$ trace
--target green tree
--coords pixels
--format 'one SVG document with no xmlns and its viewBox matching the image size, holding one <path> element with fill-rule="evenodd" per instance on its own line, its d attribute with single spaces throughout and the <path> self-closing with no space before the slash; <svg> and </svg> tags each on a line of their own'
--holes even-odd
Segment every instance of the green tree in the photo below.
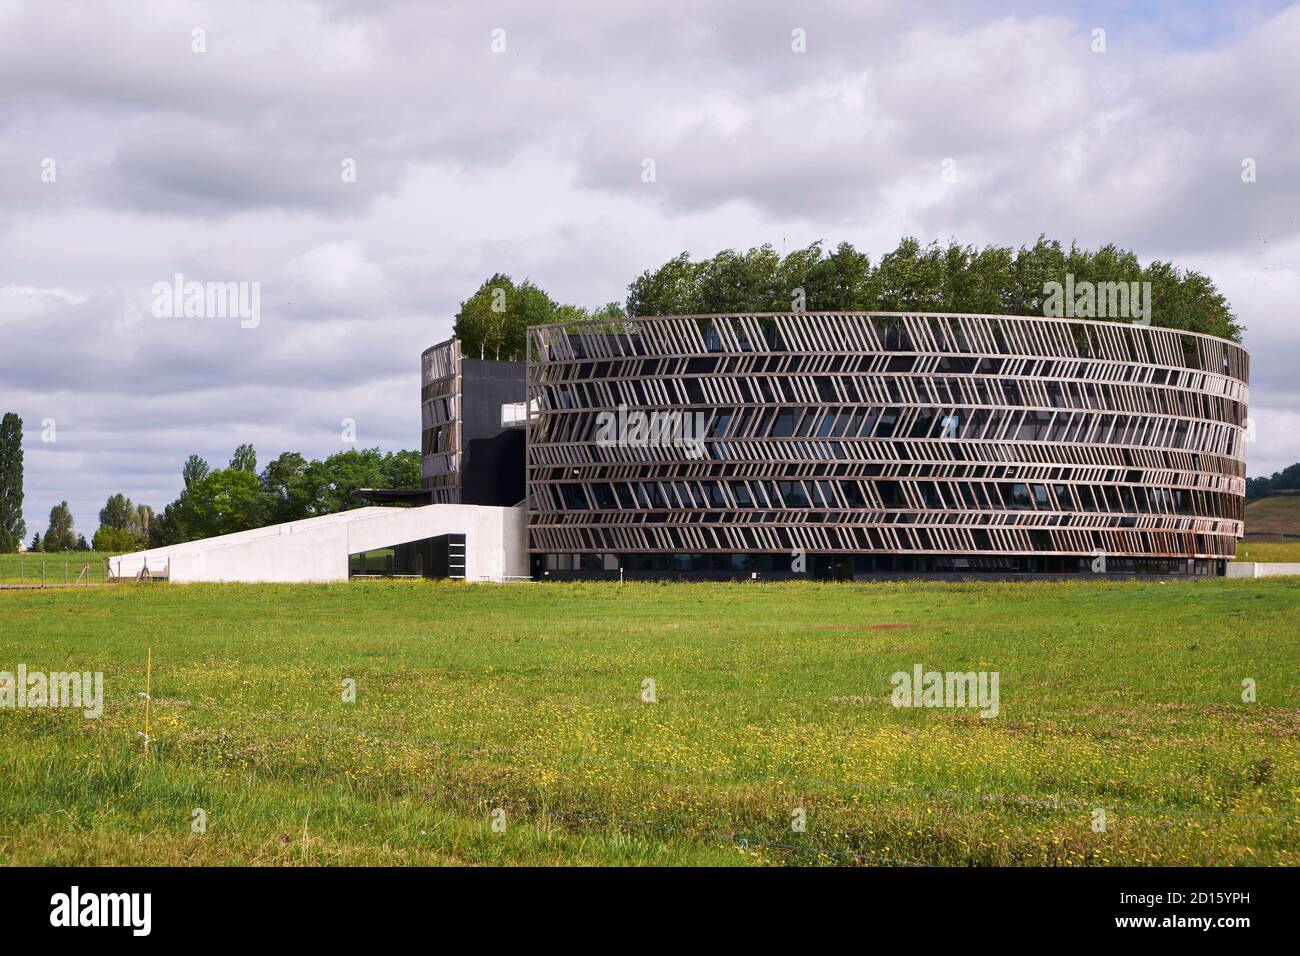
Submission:
<svg viewBox="0 0 1300 956">
<path fill-rule="evenodd" d="M 453 333 L 460 340 L 463 356 L 475 358 L 486 358 L 494 335 L 503 321 L 510 295 L 514 290 L 514 283 L 507 275 L 496 273 L 484 282 L 474 294 L 462 302 L 453 324 Z"/>
<path fill-rule="evenodd" d="M 73 516 L 66 500 L 51 508 L 49 519 L 49 524 L 45 537 L 45 549 L 50 552 L 61 552 L 72 551 L 76 545 L 76 538 L 73 526 Z"/>
<path fill-rule="evenodd" d="M 86 552 L 91 550 L 91 546 L 87 541 L 84 534 L 79 534 L 76 541 L 75 550 L 79 552 Z"/>
<path fill-rule="evenodd" d="M 569 304 L 564 304 L 556 307 L 552 315 L 551 321 L 556 324 L 569 326 L 576 322 L 585 321 L 592 317 L 588 310 L 580 306 Z"/>
<path fill-rule="evenodd" d="M 527 280 L 517 286 L 508 275 L 497 273 L 484 282 L 470 298 L 462 302 L 453 326 L 454 335 L 461 340 L 463 355 L 473 358 L 518 361 L 523 359 L 526 328 L 528 324 L 542 324 L 552 321 L 555 305 L 547 294 Z"/>
<path fill-rule="evenodd" d="M 625 309 L 630 316 L 646 316 L 696 314 L 708 311 L 697 289 L 700 266 L 691 261 L 689 252 L 683 252 L 655 270 L 648 270 L 630 284 Z"/>
<path fill-rule="evenodd" d="M 377 449 L 349 450 L 332 455 L 325 459 L 311 461 L 305 469 L 304 480 L 310 495 L 309 512 L 314 515 L 336 513 L 359 505 L 351 499 L 357 489 L 387 487 L 382 469 L 382 456 Z"/>
<path fill-rule="evenodd" d="M 162 547 L 185 542 L 192 539 L 190 528 L 192 520 L 189 509 L 189 491 L 185 489 L 177 499 L 164 507 L 163 511 L 150 522 L 148 537 L 149 547 Z"/>
<path fill-rule="evenodd" d="M 42 552 L 44 548 L 41 536 L 39 532 L 35 532 L 33 536 L 32 540 L 29 546 L 28 550 L 32 552 Z"/>
<path fill-rule="evenodd" d="M 781 263 L 780 256 L 768 244 L 741 254 L 729 249 L 720 251 L 712 258 L 701 263 L 696 278 L 695 288 L 701 303 L 716 307 L 715 311 L 728 312 L 772 311 L 778 302 L 783 302 L 780 311 L 790 311 L 789 290 L 778 289 L 777 273 Z"/>
<path fill-rule="evenodd" d="M 790 311 L 794 288 L 803 288 L 805 295 L 805 308 L 812 310 L 850 310 L 865 311 L 877 308 L 872 280 L 872 269 L 869 257 L 859 252 L 850 243 L 841 243 L 833 253 L 823 257 L 819 240 L 803 250 L 797 250 L 784 258 L 780 271 L 780 282 L 785 298 L 774 304 L 774 311 Z"/>
<path fill-rule="evenodd" d="M 189 491 L 187 506 L 191 521 L 190 530 L 198 537 L 203 538 L 232 533 L 262 526 L 265 512 L 265 498 L 257 476 L 244 469 L 231 468 L 210 472 Z"/>
<path fill-rule="evenodd" d="M 189 489 L 197 482 L 201 480 L 210 473 L 210 466 L 204 459 L 197 455 L 191 454 L 185 463 L 182 470 L 182 475 L 185 489 Z"/>
<path fill-rule="evenodd" d="M 8 412 L 0 420 L 0 552 L 15 552 L 27 532 L 22 514 L 23 498 L 23 473 L 22 420 L 16 413 Z"/>
<path fill-rule="evenodd" d="M 833 274 L 825 266 L 826 260 L 822 255 L 822 244 L 819 240 L 802 249 L 793 251 L 782 258 L 769 246 L 762 247 L 767 256 L 762 265 L 771 272 L 772 292 L 769 305 L 764 311 L 788 312 L 798 309 L 834 308 Z"/>
<path fill-rule="evenodd" d="M 204 473 L 197 455 L 186 461 L 187 486 L 161 513 L 137 522 L 134 531 L 147 527 L 148 546 L 159 547 L 205 537 L 332 513 L 365 504 L 351 499 L 359 488 L 418 488 L 420 484 L 420 453 L 412 450 L 383 453 L 377 448 L 341 452 L 322 461 L 308 461 L 298 452 L 285 452 L 269 462 L 253 482 L 238 476 L 251 474 L 239 468 Z M 115 516 L 124 506 L 110 499 L 111 511 Z"/>
<path fill-rule="evenodd" d="M 474 294 L 461 303 L 453 327 L 453 333 L 461 341 L 462 355 L 469 358 L 509 361 L 522 361 L 525 355 L 526 331 L 529 326 L 557 323 L 568 324 L 591 317 L 586 309 L 578 306 L 557 304 L 546 292 L 527 279 L 517 285 L 508 275 L 496 273 L 482 284 Z M 621 307 L 615 302 L 602 307 L 600 317 L 607 317 L 611 308 L 621 315 Z"/>
<path fill-rule="evenodd" d="M 1064 252 L 1059 241 L 1049 241 L 1041 234 L 1032 247 L 1021 246 L 1013 260 L 1014 287 L 1011 310 L 1013 314 L 1034 315 L 1043 315 L 1043 305 L 1046 297 L 1045 286 L 1048 282 L 1062 282 L 1067 269 Z"/>
<path fill-rule="evenodd" d="M 1247 501 L 1269 496 L 1282 492 L 1289 492 L 1300 488 L 1300 463 L 1295 463 L 1267 477 L 1248 478 L 1246 482 L 1246 497 Z"/>
<path fill-rule="evenodd" d="M 136 508 L 129 498 L 118 492 L 108 498 L 105 506 L 99 511 L 99 522 L 101 527 L 107 527 L 114 530 L 124 530 L 135 534 L 138 530 L 139 515 Z"/>
<path fill-rule="evenodd" d="M 386 453 L 380 463 L 380 467 L 383 483 L 382 487 L 395 489 L 410 488 L 419 488 L 421 483 L 421 457 L 418 451 L 411 450 Z"/>
<path fill-rule="evenodd" d="M 975 248 L 951 241 L 945 246 L 906 237 L 873 268 L 869 258 L 844 242 L 828 255 L 819 241 L 780 257 L 766 244 L 741 254 L 729 249 L 695 263 L 686 252 L 634 279 L 628 288 L 627 314 L 633 316 L 780 311 L 798 309 L 797 290 L 803 289 L 803 307 L 809 310 L 833 310 L 1043 315 L 1049 282 L 1064 285 L 1069 274 L 1076 284 L 1151 282 L 1151 322 L 1155 325 L 1207 333 L 1238 341 L 1243 331 L 1226 300 L 1207 276 L 1156 260 L 1143 268 L 1135 254 L 1110 243 L 1092 252 L 1072 243 L 1068 250 L 1041 234 L 1032 246 Z M 1104 317 L 1127 322 L 1132 315 Z"/>
<path fill-rule="evenodd" d="M 296 452 L 284 452 L 263 469 L 259 480 L 266 498 L 266 520 L 270 523 L 280 523 L 299 519 L 310 515 L 311 493 L 305 479 L 307 463 L 303 455 Z"/>
<path fill-rule="evenodd" d="M 906 237 L 895 250 L 882 256 L 876 278 L 880 307 L 884 311 L 898 312 L 921 311 L 946 311 L 944 299 L 945 270 L 943 253 L 935 243 L 923 248 L 915 238 Z"/>
<path fill-rule="evenodd" d="M 141 517 L 140 511 L 124 494 L 118 493 L 109 497 L 99 513 L 99 527 L 96 531 L 93 539 L 95 550 L 120 553 L 138 550 L 146 546 L 147 540 L 142 534 L 140 525 Z"/>
<path fill-rule="evenodd" d="M 189 506 L 189 497 L 192 489 L 212 472 L 209 465 L 200 455 L 190 454 L 182 468 L 183 487 L 177 499 L 165 506 L 161 514 L 153 515 L 148 525 L 147 538 L 150 547 L 162 547 L 185 542 L 192 539 L 193 514 Z"/>
<path fill-rule="evenodd" d="M 960 264 L 951 252 L 946 256 L 947 273 L 946 285 L 952 304 L 950 311 L 984 314 L 1006 314 L 1015 311 L 1016 281 L 1014 251 L 1009 247 L 989 246 L 977 251 L 968 247 Z"/>
<path fill-rule="evenodd" d="M 255 474 L 257 461 L 253 445 L 245 443 L 238 446 L 230 461 L 229 469 L 244 471 Z"/>
<path fill-rule="evenodd" d="M 526 330 L 529 326 L 547 324 L 553 321 L 556 304 L 547 293 L 526 279 L 516 290 L 511 321 L 507 325 L 508 332 L 502 337 L 500 347 L 494 357 L 501 360 L 520 361 L 524 360 L 526 345 Z"/>
<path fill-rule="evenodd" d="M 1239 324 L 1226 299 L 1209 278 L 1195 271 L 1181 270 L 1169 263 L 1154 261 L 1142 271 L 1142 279 L 1152 283 L 1152 325 L 1167 325 L 1240 341 L 1245 327 Z"/>
<path fill-rule="evenodd" d="M 93 550 L 116 555 L 140 550 L 143 544 L 135 534 L 129 529 L 114 528 L 106 525 L 100 525 L 93 537 Z"/>
</svg>

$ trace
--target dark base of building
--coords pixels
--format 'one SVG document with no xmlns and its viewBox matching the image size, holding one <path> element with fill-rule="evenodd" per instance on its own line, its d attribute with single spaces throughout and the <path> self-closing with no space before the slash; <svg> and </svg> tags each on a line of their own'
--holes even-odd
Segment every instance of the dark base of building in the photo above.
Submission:
<svg viewBox="0 0 1300 956">
<path fill-rule="evenodd" d="M 1223 576 L 1226 571 L 1226 559 L 1106 557 L 1103 565 L 1096 556 L 808 554 L 800 560 L 788 554 L 532 554 L 531 573 L 536 580 L 669 580 L 692 581 L 786 580 L 860 581 L 877 580 L 1009 580 L 1175 578 Z"/>
</svg>

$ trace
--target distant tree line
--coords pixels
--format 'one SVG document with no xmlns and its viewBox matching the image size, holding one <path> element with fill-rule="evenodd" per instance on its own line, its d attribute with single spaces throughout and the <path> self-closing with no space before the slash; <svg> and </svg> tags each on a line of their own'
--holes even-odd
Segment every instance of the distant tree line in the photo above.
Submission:
<svg viewBox="0 0 1300 956">
<path fill-rule="evenodd" d="M 308 460 L 298 452 L 283 452 L 258 472 L 254 446 L 246 444 L 237 448 L 227 468 L 213 470 L 203 458 L 191 454 L 182 468 L 183 489 L 177 498 L 156 515 L 136 508 L 137 521 L 130 523 L 130 501 L 114 513 L 128 520 L 110 525 L 130 531 L 144 546 L 157 547 L 342 511 L 359 505 L 350 499 L 360 488 L 412 488 L 420 485 L 420 454 L 415 450 L 381 453 L 378 448 L 343 451 L 319 460 Z M 101 511 L 101 530 L 107 526 Z M 102 550 L 121 551 L 121 546 Z"/>
<path fill-rule="evenodd" d="M 227 468 L 214 470 L 198 455 L 190 455 L 181 470 L 183 490 L 159 515 L 148 505 L 137 505 L 121 492 L 110 496 L 98 515 L 99 525 L 90 542 L 76 532 L 67 500 L 51 508 L 47 531 L 34 533 L 28 550 L 45 552 L 96 551 L 119 553 L 161 546 L 346 510 L 360 505 L 351 498 L 360 488 L 414 488 L 420 485 L 420 454 L 411 450 L 383 453 L 377 448 L 343 451 L 319 460 L 308 460 L 298 452 L 284 452 L 258 472 L 254 446 L 244 443 L 236 449 Z M 15 552 L 27 531 L 23 521 L 22 420 L 10 412 L 0 419 L 0 552 Z"/>
<path fill-rule="evenodd" d="M 1280 494 L 1300 493 L 1300 463 L 1295 463 L 1269 477 L 1248 478 L 1246 484 L 1246 497 L 1248 501 Z"/>
</svg>

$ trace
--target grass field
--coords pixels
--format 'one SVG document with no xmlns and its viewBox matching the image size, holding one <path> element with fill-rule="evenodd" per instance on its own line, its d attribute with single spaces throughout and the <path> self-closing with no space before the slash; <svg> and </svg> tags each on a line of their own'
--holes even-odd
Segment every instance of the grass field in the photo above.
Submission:
<svg viewBox="0 0 1300 956">
<path fill-rule="evenodd" d="M 1300 541 L 1274 542 L 1242 539 L 1237 543 L 1236 560 L 1272 563 L 1289 563 L 1300 562 Z"/>
<path fill-rule="evenodd" d="M 42 578 L 42 564 L 47 583 L 63 583 L 66 567 L 68 580 L 73 582 L 86 564 L 91 565 L 84 580 L 103 583 L 105 574 L 104 561 L 107 555 L 96 552 L 61 552 L 57 553 L 0 553 L 0 584 L 39 583 Z"/>
<path fill-rule="evenodd" d="M 0 592 L 0 669 L 104 671 L 105 712 L 97 721 L 68 710 L 0 709 L 0 862 L 11 864 L 1139 864 L 1300 864 L 1300 587 L 1295 578 L 1144 583 L 651 585 L 563 584 L 501 586 L 389 581 L 315 586 L 119 585 L 103 589 Z M 999 672 L 999 715 L 983 720 L 974 709 L 894 708 L 891 673 L 927 669 Z M 144 752 L 146 648 L 152 648 L 151 750 Z M 1243 679 L 1257 681 L 1258 702 L 1242 702 Z M 206 813 L 206 833 L 191 832 L 196 809 Z M 343 701 L 345 680 L 356 681 L 356 702 Z M 655 681 L 655 703 L 642 700 L 645 679 Z M 504 833 L 490 826 L 495 809 L 504 810 Z M 802 808 L 806 831 L 790 826 Z"/>
</svg>

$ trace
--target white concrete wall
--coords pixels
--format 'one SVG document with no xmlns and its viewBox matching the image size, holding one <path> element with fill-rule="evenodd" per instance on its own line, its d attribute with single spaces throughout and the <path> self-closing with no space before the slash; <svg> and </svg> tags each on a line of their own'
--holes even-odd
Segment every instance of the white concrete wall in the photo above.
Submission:
<svg viewBox="0 0 1300 956">
<path fill-rule="evenodd" d="M 1226 566 L 1226 578 L 1251 578 L 1300 575 L 1300 563 L 1269 563 L 1230 561 Z"/>
<path fill-rule="evenodd" d="M 438 504 L 414 508 L 370 507 L 114 557 L 109 560 L 113 575 L 133 578 L 146 564 L 155 575 L 170 572 L 172 581 L 311 582 L 347 580 L 349 555 L 448 533 L 466 534 L 466 577 L 469 581 L 524 576 L 528 573 L 524 509 L 465 505 Z"/>
<path fill-rule="evenodd" d="M 504 576 L 525 576 L 528 565 L 525 538 L 525 516 L 523 507 L 507 508 L 471 505 L 438 504 L 417 508 L 379 508 L 366 510 L 380 512 L 374 517 L 346 525 L 347 539 L 346 554 L 368 551 L 402 541 L 416 540 L 446 533 L 464 533 L 466 537 L 466 578 L 471 581 L 486 579 L 499 580 Z"/>
</svg>

